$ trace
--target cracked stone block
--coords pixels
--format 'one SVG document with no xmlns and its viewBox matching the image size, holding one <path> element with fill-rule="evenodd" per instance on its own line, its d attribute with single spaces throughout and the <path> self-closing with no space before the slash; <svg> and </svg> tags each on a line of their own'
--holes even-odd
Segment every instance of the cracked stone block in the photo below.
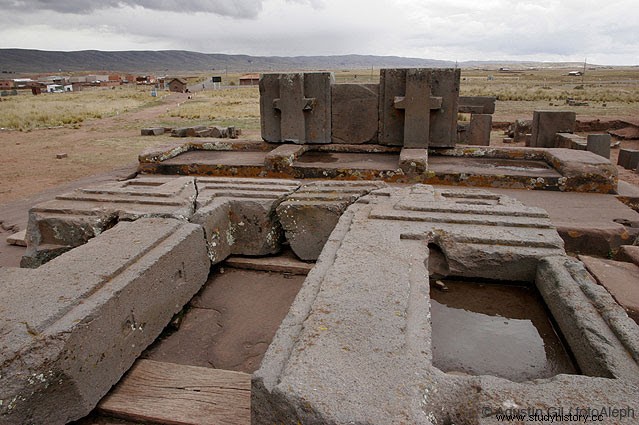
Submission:
<svg viewBox="0 0 639 425">
<path fill-rule="evenodd" d="M 286 197 L 299 187 L 299 182 L 293 180 L 236 178 L 198 178 L 198 209 L 192 218 L 192 222 L 201 224 L 205 231 L 209 252 L 209 256 L 213 264 L 219 263 L 231 254 L 244 255 L 266 255 L 280 252 L 283 236 L 283 231 L 276 214 L 276 208 Z"/>
<path fill-rule="evenodd" d="M 143 177 L 130 180 L 109 183 L 98 186 L 79 189 L 73 192 L 57 196 L 54 200 L 48 201 L 37 205 L 30 210 L 26 236 L 27 249 L 21 263 L 22 267 L 35 268 L 62 253 L 82 244 L 121 221 L 131 221 L 143 217 L 168 217 L 188 221 L 195 210 L 196 191 L 194 177 Z"/>
<path fill-rule="evenodd" d="M 122 222 L 81 246 L 52 260 L 37 269 L 0 268 L 0 285 L 3 295 L 0 307 L 0 362 L 2 369 L 0 380 L 0 424 L 36 423 L 63 424 L 86 416 L 128 369 L 147 346 L 153 342 L 172 318 L 206 282 L 210 268 L 203 231 L 200 226 L 171 218 L 142 218 L 134 222 Z"/>
<path fill-rule="evenodd" d="M 305 184 L 294 193 L 288 196 L 277 208 L 277 215 L 281 224 L 284 229 L 286 238 L 295 254 L 302 260 L 316 260 L 343 212 L 361 197 L 372 191 L 386 186 L 384 182 L 362 181 L 355 182 L 324 181 Z"/>
</svg>

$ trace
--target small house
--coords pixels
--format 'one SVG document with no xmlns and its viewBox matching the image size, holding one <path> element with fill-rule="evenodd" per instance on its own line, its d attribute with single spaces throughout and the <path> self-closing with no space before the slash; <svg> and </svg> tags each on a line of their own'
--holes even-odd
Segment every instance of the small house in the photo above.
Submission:
<svg viewBox="0 0 639 425">
<path fill-rule="evenodd" d="M 0 80 L 0 90 L 9 90 L 14 89 L 15 85 L 13 80 Z"/>
<path fill-rule="evenodd" d="M 570 71 L 569 73 L 568 71 L 568 76 L 581 76 L 583 73 L 580 71 Z"/>
<path fill-rule="evenodd" d="M 247 86 L 258 85 L 259 83 L 259 74 L 246 74 L 239 78 L 239 84 L 242 86 Z"/>
<path fill-rule="evenodd" d="M 169 81 L 167 85 L 169 89 L 169 91 L 173 92 L 184 93 L 187 91 L 187 81 L 181 78 L 174 78 L 170 80 Z"/>
</svg>

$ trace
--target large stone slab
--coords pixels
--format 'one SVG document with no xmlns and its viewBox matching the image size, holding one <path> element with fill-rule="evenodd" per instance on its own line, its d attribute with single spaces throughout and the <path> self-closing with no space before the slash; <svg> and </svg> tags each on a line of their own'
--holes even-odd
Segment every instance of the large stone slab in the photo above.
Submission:
<svg viewBox="0 0 639 425">
<path fill-rule="evenodd" d="M 266 74 L 261 76 L 259 85 L 260 89 L 260 111 L 262 138 L 269 142 L 318 143 L 331 143 L 331 85 L 334 80 L 333 74 L 326 72 L 310 73 Z"/>
<path fill-rule="evenodd" d="M 576 124 L 576 113 L 573 111 L 546 111 L 540 110 L 533 113 L 532 132 L 531 142 L 528 146 L 534 147 L 551 148 L 556 147 L 555 142 L 555 137 L 557 133 L 574 133 Z"/>
<path fill-rule="evenodd" d="M 587 150 L 605 158 L 610 159 L 611 142 L 611 138 L 610 134 L 591 134 L 587 136 Z"/>
<path fill-rule="evenodd" d="M 581 255 L 579 258 L 585 265 L 589 272 L 594 276 L 598 283 L 607 289 L 618 303 L 625 309 L 628 314 L 635 322 L 639 323 L 639 266 L 633 263 L 603 259 Z"/>
<path fill-rule="evenodd" d="M 380 70 L 379 133 L 379 144 L 402 146 L 409 148 L 447 147 L 455 146 L 456 137 L 460 71 L 451 69 L 421 69 L 384 69 Z"/>
<path fill-rule="evenodd" d="M 54 257 L 86 242 L 91 238 L 112 227 L 120 221 L 131 221 L 143 217 L 169 217 L 188 221 L 195 209 L 196 192 L 194 177 L 144 177 L 135 179 L 108 183 L 97 186 L 78 189 L 73 192 L 57 196 L 54 200 L 39 204 L 30 209 L 26 235 L 27 250 L 21 263 L 22 267 L 37 267 Z"/>
<path fill-rule="evenodd" d="M 357 182 L 322 181 L 309 183 L 302 186 L 277 207 L 277 216 L 285 232 L 286 238 L 295 254 L 302 260 L 316 260 L 320 254 L 324 246 L 340 217 L 347 207 L 369 192 L 387 186 L 382 182 L 365 181 Z"/>
<path fill-rule="evenodd" d="M 118 380 L 147 346 L 153 342 L 170 320 L 206 282 L 210 267 L 202 227 L 171 218 L 141 218 L 133 222 L 122 222 L 84 245 L 64 254 L 35 270 L 28 269 L 0 268 L 0 289 L 3 294 L 0 310 L 0 362 L 2 369 L 0 380 L 0 424 L 32 423 L 63 424 L 86 415 Z"/>
<path fill-rule="evenodd" d="M 470 122 L 468 136 L 468 144 L 473 145 L 486 146 L 490 146 L 490 136 L 492 128 L 492 115 L 488 114 L 472 114 Z"/>
<path fill-rule="evenodd" d="M 265 255 L 279 252 L 285 235 L 276 214 L 276 208 L 286 197 L 299 187 L 299 182 L 292 180 L 225 178 L 198 178 L 197 183 L 198 187 L 197 210 L 191 221 L 202 225 L 205 231 L 210 259 L 214 265 L 232 254 L 243 255 Z"/>
<path fill-rule="evenodd" d="M 538 409 L 599 405 L 625 406 L 639 394 L 639 347 L 636 342 L 639 330 L 608 294 L 596 291 L 597 285 L 580 277 L 586 272 L 564 256 L 561 241 L 542 210 L 526 207 L 511 199 L 481 191 L 434 190 L 424 185 L 401 189 L 383 189 L 369 194 L 368 203 L 354 203 L 341 217 L 266 354 L 260 369 L 253 376 L 253 423 L 361 423 L 374 424 L 403 423 L 420 424 L 453 423 L 496 424 L 498 411 L 515 407 Z M 438 245 L 449 267 L 440 267 L 438 271 L 456 275 L 543 282 L 548 299 L 565 305 L 561 319 L 562 331 L 583 339 L 577 348 L 579 366 L 593 376 L 558 375 L 553 378 L 517 383 L 498 377 L 445 374 L 432 365 L 431 325 L 428 279 L 432 245 Z M 574 318 L 583 309 L 585 318 Z M 545 264 L 545 258 L 561 259 Z"/>
<path fill-rule="evenodd" d="M 332 143 L 352 144 L 373 143 L 377 141 L 378 118 L 379 84 L 333 84 L 332 89 Z"/>
</svg>

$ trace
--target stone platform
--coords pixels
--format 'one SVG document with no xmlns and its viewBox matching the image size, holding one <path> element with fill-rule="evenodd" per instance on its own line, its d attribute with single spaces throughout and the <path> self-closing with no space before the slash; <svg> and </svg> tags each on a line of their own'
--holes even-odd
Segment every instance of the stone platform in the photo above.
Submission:
<svg viewBox="0 0 639 425">
<path fill-rule="evenodd" d="M 266 354 L 261 368 L 253 376 L 253 423 L 308 423 L 427 424 L 452 423 L 503 424 L 496 414 L 513 411 L 546 413 L 592 406 L 609 406 L 636 411 L 639 394 L 639 329 L 607 292 L 593 281 L 581 263 L 565 256 L 560 239 L 543 210 L 527 207 L 510 198 L 481 191 L 440 190 L 418 185 L 406 189 L 380 189 L 346 209 Z M 445 373 L 433 366 L 431 301 L 429 295 L 429 274 L 436 274 L 521 281 L 538 289 L 567 342 L 582 375 L 561 374 L 519 383 L 494 376 Z M 613 417 L 603 423 L 622 423 Z"/>
<path fill-rule="evenodd" d="M 442 149 L 414 149 L 372 144 L 349 145 L 345 144 L 304 145 L 292 144 L 275 144 L 251 140 L 201 142 L 189 139 L 146 151 L 139 156 L 139 172 L 156 174 L 250 177 L 303 179 L 308 178 L 350 180 L 378 180 L 397 183 L 420 183 L 468 186 L 606 193 L 617 193 L 617 170 L 609 161 L 590 152 L 564 149 L 474 147 L 470 146 Z"/>
<path fill-rule="evenodd" d="M 33 235 L 52 235 L 68 251 L 34 270 L 0 268 L 0 285 L 11 301 L 2 304 L 3 364 L 0 423 L 35 422 L 62 423 L 86 415 L 170 320 L 205 283 L 210 266 L 233 254 L 265 255 L 283 248 L 288 238 L 293 251 L 304 257 L 306 246 L 321 252 L 252 381 L 254 423 L 336 422 L 411 423 L 462 422 L 497 423 L 493 413 L 515 404 L 521 407 L 619 405 L 637 397 L 639 329 L 606 291 L 591 279 L 581 264 L 565 256 L 564 245 L 546 212 L 509 197 L 482 190 L 438 188 L 422 185 L 393 187 L 378 181 L 305 182 L 282 179 L 144 176 L 136 179 L 82 189 L 34 208 L 29 228 L 47 230 Z M 444 373 L 432 365 L 429 290 L 429 274 L 516 281 L 539 290 L 584 375 L 562 375 L 520 383 L 487 375 L 465 376 Z M 116 218 L 92 236 L 80 230 L 106 214 Z M 294 213 L 294 209 L 321 209 L 318 217 Z M 55 404 L 65 406 L 52 415 Z M 31 246 L 39 253 L 47 246 Z M 29 237 L 31 245 L 43 239 Z"/>
</svg>

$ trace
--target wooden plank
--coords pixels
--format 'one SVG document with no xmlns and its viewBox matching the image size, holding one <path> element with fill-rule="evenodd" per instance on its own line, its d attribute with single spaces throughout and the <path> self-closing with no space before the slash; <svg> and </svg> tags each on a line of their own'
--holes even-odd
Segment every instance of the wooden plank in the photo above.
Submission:
<svg viewBox="0 0 639 425">
<path fill-rule="evenodd" d="M 250 408 L 251 380 L 249 374 L 238 372 L 146 360 L 140 359 L 117 385 L 98 405 L 98 409 L 101 413 L 128 420 L 153 422 L 173 425 L 250 424 Z"/>
<path fill-rule="evenodd" d="M 244 269 L 285 273 L 296 275 L 307 275 L 315 264 L 301 261 L 291 256 L 282 255 L 273 257 L 244 257 L 234 256 L 228 257 L 225 261 L 226 266 L 235 268 Z"/>
</svg>

